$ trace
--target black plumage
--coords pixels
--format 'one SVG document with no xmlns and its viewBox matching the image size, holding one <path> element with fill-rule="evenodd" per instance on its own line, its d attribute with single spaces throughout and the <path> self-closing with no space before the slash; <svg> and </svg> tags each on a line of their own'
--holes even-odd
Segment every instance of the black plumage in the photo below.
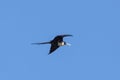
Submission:
<svg viewBox="0 0 120 80">
<path fill-rule="evenodd" d="M 36 43 L 32 43 L 35 44 L 51 44 L 51 47 L 49 53 L 50 54 L 60 47 L 61 46 L 68 44 L 67 43 L 63 41 L 64 36 L 65 37 L 72 36 L 72 35 L 65 34 L 67 35 L 57 35 L 54 39 L 49 42 Z"/>
</svg>

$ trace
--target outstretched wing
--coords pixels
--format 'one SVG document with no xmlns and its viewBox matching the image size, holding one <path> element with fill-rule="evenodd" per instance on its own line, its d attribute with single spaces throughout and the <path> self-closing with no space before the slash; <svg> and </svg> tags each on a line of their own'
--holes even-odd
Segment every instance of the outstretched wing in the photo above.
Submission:
<svg viewBox="0 0 120 80">
<path fill-rule="evenodd" d="M 43 42 L 41 43 L 31 43 L 34 44 L 38 45 L 43 44 L 50 44 L 50 42 Z"/>
<path fill-rule="evenodd" d="M 59 35 L 54 38 L 53 41 L 58 42 L 64 41 L 63 40 L 64 37 L 73 36 L 68 34 L 67 34 L 65 35 Z"/>
<path fill-rule="evenodd" d="M 55 44 L 51 44 L 51 47 L 49 53 L 50 54 L 58 48 L 59 48 L 59 46 Z"/>
</svg>

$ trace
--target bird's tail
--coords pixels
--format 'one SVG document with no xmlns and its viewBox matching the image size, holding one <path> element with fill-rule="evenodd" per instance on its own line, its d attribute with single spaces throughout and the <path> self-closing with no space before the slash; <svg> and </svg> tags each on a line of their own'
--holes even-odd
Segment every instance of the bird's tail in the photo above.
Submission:
<svg viewBox="0 0 120 80">
<path fill-rule="evenodd" d="M 50 42 L 44 42 L 40 43 L 31 43 L 34 44 L 38 44 L 36 45 L 45 44 L 50 44 Z"/>
</svg>

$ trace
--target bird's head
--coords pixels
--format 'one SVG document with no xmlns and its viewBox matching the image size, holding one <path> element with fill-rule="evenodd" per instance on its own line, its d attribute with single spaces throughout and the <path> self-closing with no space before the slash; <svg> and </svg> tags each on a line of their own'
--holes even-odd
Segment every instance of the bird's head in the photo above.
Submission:
<svg viewBox="0 0 120 80">
<path fill-rule="evenodd" d="M 71 46 L 71 44 L 66 42 L 64 42 L 64 46 L 65 45 Z"/>
</svg>

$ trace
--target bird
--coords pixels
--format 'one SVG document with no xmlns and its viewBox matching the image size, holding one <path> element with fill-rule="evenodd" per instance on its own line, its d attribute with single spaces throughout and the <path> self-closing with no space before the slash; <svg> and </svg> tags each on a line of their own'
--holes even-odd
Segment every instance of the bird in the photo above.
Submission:
<svg viewBox="0 0 120 80">
<path fill-rule="evenodd" d="M 50 54 L 54 52 L 54 51 L 60 47 L 65 45 L 69 45 L 70 47 L 70 44 L 64 41 L 63 40 L 64 37 L 73 36 L 69 34 L 65 34 L 63 35 L 59 35 L 55 36 L 53 40 L 50 40 L 49 42 L 35 43 L 31 43 L 34 44 L 38 44 L 36 45 L 45 44 L 51 44 L 51 46 L 48 54 Z"/>
</svg>

